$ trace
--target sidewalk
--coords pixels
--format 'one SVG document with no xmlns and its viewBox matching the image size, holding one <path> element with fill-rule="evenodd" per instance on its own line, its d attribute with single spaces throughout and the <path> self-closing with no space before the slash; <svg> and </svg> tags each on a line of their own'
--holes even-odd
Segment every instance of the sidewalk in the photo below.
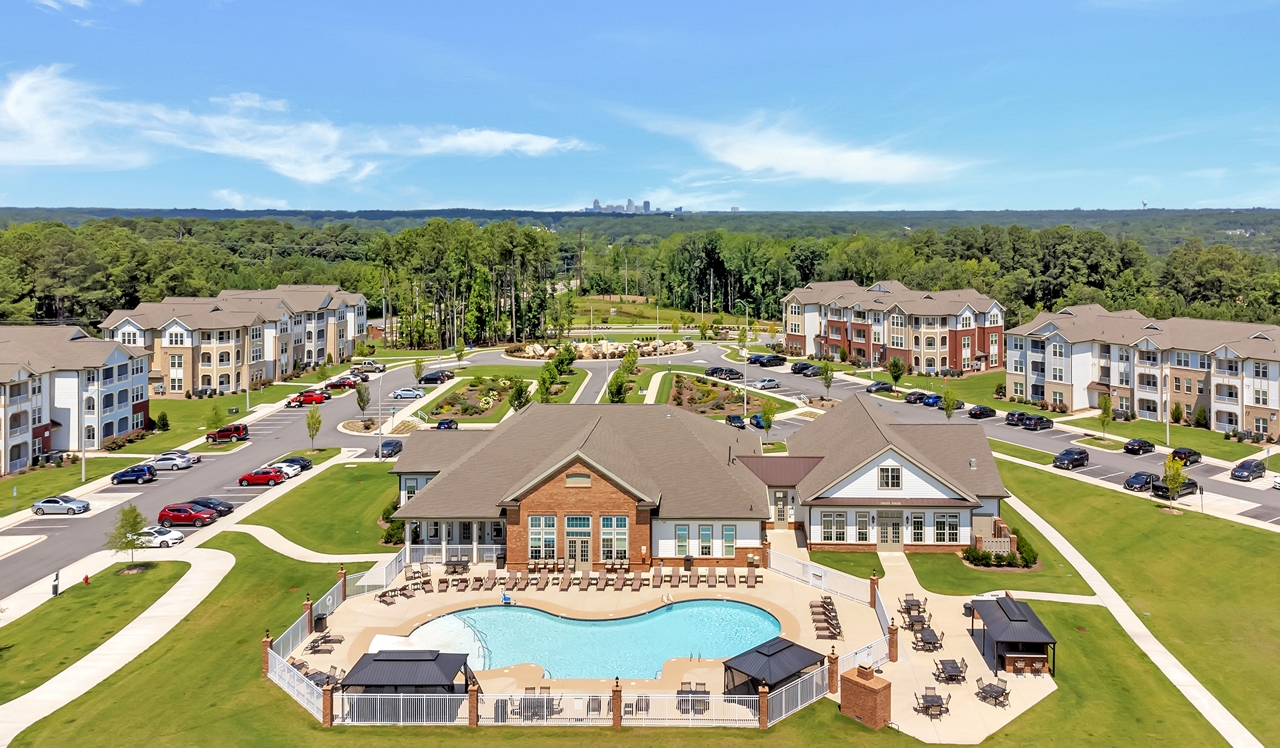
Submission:
<svg viewBox="0 0 1280 748">
<path fill-rule="evenodd" d="M 271 550 L 294 560 L 310 563 L 322 563 L 333 564 L 355 562 L 381 562 L 394 555 L 396 551 L 391 549 L 383 553 L 351 554 L 330 554 L 313 551 L 290 541 L 273 528 L 245 523 L 227 527 L 226 531 L 249 534 Z"/>
</svg>

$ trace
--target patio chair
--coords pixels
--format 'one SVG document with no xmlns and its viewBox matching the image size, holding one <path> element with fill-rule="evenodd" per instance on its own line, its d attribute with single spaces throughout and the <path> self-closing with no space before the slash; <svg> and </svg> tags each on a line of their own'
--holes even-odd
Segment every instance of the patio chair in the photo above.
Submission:
<svg viewBox="0 0 1280 748">
<path fill-rule="evenodd" d="M 937 695 L 936 688 L 935 686 L 925 686 L 925 695 Z M 935 664 L 936 666 L 936 661 Z"/>
<path fill-rule="evenodd" d="M 440 578 L 437 583 L 437 591 L 441 593 L 447 592 L 449 587 L 449 580 L 444 578 Z"/>
<path fill-rule="evenodd" d="M 636 698 L 635 705 L 635 713 L 638 715 L 648 715 L 650 708 L 650 696 L 640 696 Z"/>
<path fill-rule="evenodd" d="M 692 691 L 692 682 L 680 682 L 680 691 Z"/>
<path fill-rule="evenodd" d="M 471 588 L 470 586 L 471 591 L 480 591 L 484 583 L 484 578 L 477 576 L 472 579 Z"/>
<path fill-rule="evenodd" d="M 331 678 L 337 678 L 337 669 L 338 671 L 337 665 L 331 665 L 328 672 L 328 676 Z"/>
<path fill-rule="evenodd" d="M 321 645 L 310 649 L 309 652 L 313 654 L 325 655 L 332 654 L 335 649 L 331 646 L 325 646 Z"/>
<path fill-rule="evenodd" d="M 550 580 L 550 574 L 543 574 L 538 577 L 536 585 L 536 590 L 541 591 L 545 590 Z M 526 577 L 529 584 L 533 584 L 533 579 Z"/>
<path fill-rule="evenodd" d="M 496 570 L 490 568 L 484 580 L 483 587 L 484 591 L 491 591 L 494 587 L 496 583 Z"/>
<path fill-rule="evenodd" d="M 1025 674 L 1026 670 L 1026 661 L 1021 659 L 1015 660 L 1014 667 L 1014 674 Z"/>
<path fill-rule="evenodd" d="M 729 567 L 725 581 L 727 587 L 732 588 L 736 587 L 737 573 L 736 567 Z"/>
<path fill-rule="evenodd" d="M 949 703 L 951 699 L 952 694 L 949 693 L 945 696 L 942 708 L 943 713 L 949 713 Z"/>
<path fill-rule="evenodd" d="M 699 578 L 699 574 L 697 569 L 696 569 L 689 573 L 689 585 L 691 589 L 696 589 L 698 586 Z"/>
<path fill-rule="evenodd" d="M 1045 663 L 1039 659 L 1031 662 L 1031 669 L 1032 675 L 1038 677 L 1044 675 Z"/>
<path fill-rule="evenodd" d="M 913 600 L 916 598 L 915 597 L 914 593 L 905 593 L 904 597 L 905 597 L 906 600 Z"/>
<path fill-rule="evenodd" d="M 345 642 L 345 638 L 343 635 L 333 634 L 326 634 L 324 637 L 324 642 L 328 644 L 341 644 Z"/>
<path fill-rule="evenodd" d="M 663 582 L 663 568 L 659 567 L 651 572 L 652 580 L 651 585 L 653 589 L 660 589 Z"/>
<path fill-rule="evenodd" d="M 927 711 L 919 694 L 914 694 L 916 702 L 916 707 L 914 708 L 917 713 L 925 714 Z"/>
<path fill-rule="evenodd" d="M 587 704 L 587 716 L 590 717 L 594 716 L 599 717 L 602 711 L 602 699 L 598 696 L 589 696 Z"/>
<path fill-rule="evenodd" d="M 573 583 L 574 576 L 566 572 L 562 577 L 559 587 L 559 591 L 567 591 Z M 539 578 L 539 590 L 544 587 L 544 580 L 548 579 L 549 575 L 547 574 L 542 574 Z"/>
<path fill-rule="evenodd" d="M 415 596 L 414 592 L 410 585 L 405 585 L 400 588 L 398 594 L 403 597 L 410 598 Z"/>
<path fill-rule="evenodd" d="M 747 587 L 752 590 L 760 580 L 757 576 L 755 567 L 749 567 L 747 573 Z"/>
<path fill-rule="evenodd" d="M 984 691 L 984 681 L 981 676 L 976 679 L 976 684 L 977 690 L 975 694 L 978 699 L 985 701 L 988 697 Z"/>
<path fill-rule="evenodd" d="M 614 591 L 623 591 L 625 584 L 625 575 L 620 569 L 615 574 Z"/>
<path fill-rule="evenodd" d="M 631 585 L 632 592 L 639 592 L 642 586 L 643 580 L 642 576 L 638 573 L 634 573 Z"/>
<path fill-rule="evenodd" d="M 708 588 L 715 588 L 717 580 L 717 574 L 715 569 L 708 570 L 707 579 L 707 584 Z"/>
<path fill-rule="evenodd" d="M 537 562 L 533 560 L 529 560 L 527 563 L 527 572 L 532 573 L 536 570 Z"/>
<path fill-rule="evenodd" d="M 963 656 L 960 662 L 961 676 L 962 680 L 967 674 L 967 663 Z"/>
<path fill-rule="evenodd" d="M 390 606 L 395 604 L 395 600 L 387 594 L 383 593 L 379 594 L 377 598 L 380 603 Z"/>
</svg>

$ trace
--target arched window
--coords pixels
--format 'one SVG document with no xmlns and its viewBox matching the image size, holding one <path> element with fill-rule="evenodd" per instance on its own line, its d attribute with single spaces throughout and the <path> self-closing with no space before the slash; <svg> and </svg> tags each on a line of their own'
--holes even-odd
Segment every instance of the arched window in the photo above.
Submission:
<svg viewBox="0 0 1280 748">
<path fill-rule="evenodd" d="M 931 336 L 925 337 L 925 347 L 931 349 L 935 347 L 936 343 L 936 339 Z"/>
<path fill-rule="evenodd" d="M 109 410 L 114 407 L 115 401 L 113 394 L 108 393 L 102 396 L 102 406 L 104 410 Z"/>
<path fill-rule="evenodd" d="M 200 358 L 201 366 L 212 366 L 212 357 L 211 353 L 207 352 L 202 352 Z"/>
<path fill-rule="evenodd" d="M 242 376 L 241 372 L 237 371 L 235 375 L 235 386 L 236 390 L 241 389 Z"/>
<path fill-rule="evenodd" d="M 948 364 L 948 359 L 946 356 L 942 356 L 941 359 L 941 365 L 943 368 L 947 368 Z"/>
<path fill-rule="evenodd" d="M 102 430 L 104 439 L 111 438 L 114 434 L 114 429 L 115 425 L 113 421 L 108 421 L 103 424 Z"/>
<path fill-rule="evenodd" d="M 91 443 L 96 440 L 96 431 L 95 426 L 91 425 L 87 425 L 85 428 L 85 440 Z"/>
<path fill-rule="evenodd" d="M 223 351 L 218 353 L 218 360 L 219 366 L 230 366 L 230 353 L 226 351 Z"/>
<path fill-rule="evenodd" d="M 238 367 L 242 362 L 242 351 L 237 349 L 235 352 L 235 362 Z"/>
<path fill-rule="evenodd" d="M 201 376 L 201 387 L 208 387 L 212 386 L 212 379 L 211 375 L 205 375 Z"/>
<path fill-rule="evenodd" d="M 920 344 L 920 336 L 916 335 L 917 336 L 913 336 L 913 346 L 917 348 L 919 348 Z"/>
<path fill-rule="evenodd" d="M 90 396 L 85 398 L 84 409 L 88 412 L 92 412 L 96 410 L 96 401 L 94 397 Z"/>
<path fill-rule="evenodd" d="M 129 389 L 122 389 L 116 392 L 116 401 L 120 406 L 124 406 L 130 402 Z"/>
<path fill-rule="evenodd" d="M 117 433 L 122 435 L 126 433 L 130 430 L 129 425 L 129 417 L 123 417 L 117 420 Z"/>
<path fill-rule="evenodd" d="M 306 359 L 307 361 L 311 361 L 313 359 L 314 355 L 312 350 L 308 349 L 306 352 Z"/>
<path fill-rule="evenodd" d="M 913 366 L 917 367 L 917 369 L 920 365 L 920 357 L 917 356 L 913 358 Z"/>
<path fill-rule="evenodd" d="M 219 375 L 218 384 L 220 388 L 227 388 L 230 384 L 230 375 L 225 373 Z"/>
<path fill-rule="evenodd" d="M 925 359 L 925 367 L 927 371 L 932 371 L 935 367 L 935 359 L 931 357 Z"/>
</svg>

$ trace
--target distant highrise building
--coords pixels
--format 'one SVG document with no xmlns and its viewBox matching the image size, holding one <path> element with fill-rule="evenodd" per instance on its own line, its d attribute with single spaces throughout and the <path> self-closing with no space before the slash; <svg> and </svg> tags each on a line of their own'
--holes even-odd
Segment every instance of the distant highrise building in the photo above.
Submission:
<svg viewBox="0 0 1280 748">
<path fill-rule="evenodd" d="M 596 199 L 593 202 L 593 209 L 598 212 L 601 208 L 600 200 Z"/>
<path fill-rule="evenodd" d="M 630 214 L 635 212 L 635 206 L 633 200 L 629 198 L 626 204 L 626 208 L 625 212 Z"/>
<path fill-rule="evenodd" d="M 731 212 L 739 212 L 740 208 L 736 206 L 732 206 L 730 209 Z"/>
<path fill-rule="evenodd" d="M 643 203 L 643 213 L 650 213 L 650 201 L 646 200 Z"/>
</svg>

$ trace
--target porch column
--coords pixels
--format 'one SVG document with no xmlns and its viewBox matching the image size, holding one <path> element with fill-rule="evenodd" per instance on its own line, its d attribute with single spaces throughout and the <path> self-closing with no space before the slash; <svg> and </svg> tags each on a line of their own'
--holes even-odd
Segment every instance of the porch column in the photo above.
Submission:
<svg viewBox="0 0 1280 748">
<path fill-rule="evenodd" d="M 479 563 L 478 549 L 479 541 L 480 523 L 476 521 L 472 521 L 472 555 L 473 563 Z"/>
</svg>

